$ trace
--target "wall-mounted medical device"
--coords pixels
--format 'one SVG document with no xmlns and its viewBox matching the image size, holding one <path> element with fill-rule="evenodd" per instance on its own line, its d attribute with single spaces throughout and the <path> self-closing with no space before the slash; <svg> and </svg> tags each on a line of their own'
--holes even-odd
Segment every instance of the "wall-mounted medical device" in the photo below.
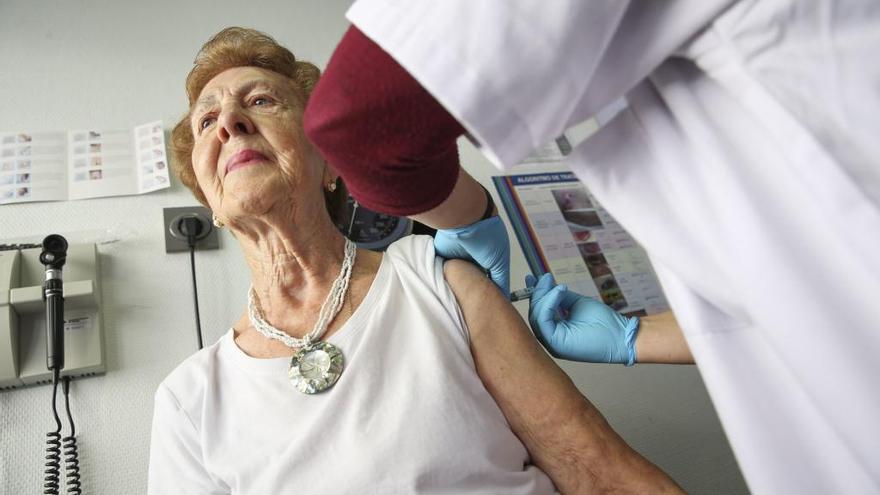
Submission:
<svg viewBox="0 0 880 495">
<path fill-rule="evenodd" d="M 44 249 L 39 248 L 0 251 L 0 390 L 8 390 L 25 386 L 52 383 L 52 373 L 47 367 L 47 311 L 43 293 L 48 271 L 39 258 Z M 64 314 L 63 376 L 78 377 L 102 374 L 106 371 L 99 279 L 98 253 L 94 244 L 70 244 L 67 250 L 63 282 Z"/>
</svg>

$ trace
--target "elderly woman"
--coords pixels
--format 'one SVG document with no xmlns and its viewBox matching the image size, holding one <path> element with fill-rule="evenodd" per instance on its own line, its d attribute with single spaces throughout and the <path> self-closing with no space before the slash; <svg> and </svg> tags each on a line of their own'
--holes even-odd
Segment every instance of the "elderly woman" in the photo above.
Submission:
<svg viewBox="0 0 880 495">
<path fill-rule="evenodd" d="M 673 481 L 627 446 L 538 346 L 512 306 L 479 270 L 463 261 L 444 262 L 436 257 L 429 237 L 411 236 L 394 244 L 383 254 L 357 249 L 335 227 L 331 214 L 345 194 L 337 176 L 305 138 L 301 128 L 302 111 L 320 72 L 260 32 L 229 27 L 203 46 L 186 81 L 191 110 L 172 132 L 177 175 L 214 214 L 215 223 L 230 229 L 241 246 L 252 275 L 252 287 L 240 297 L 247 309 L 219 341 L 188 358 L 165 379 L 156 392 L 149 475 L 149 493 L 434 493 L 544 493 L 600 490 L 677 491 Z"/>
</svg>

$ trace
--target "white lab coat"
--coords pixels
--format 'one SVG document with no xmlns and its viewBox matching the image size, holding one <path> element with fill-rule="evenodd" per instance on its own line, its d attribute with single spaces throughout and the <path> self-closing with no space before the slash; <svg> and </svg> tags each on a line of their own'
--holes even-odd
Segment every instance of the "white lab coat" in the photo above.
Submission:
<svg viewBox="0 0 880 495">
<path fill-rule="evenodd" d="M 750 488 L 756 493 L 864 493 L 880 491 L 880 154 L 880 3 L 875 0 L 608 1 L 556 0 L 549 2 L 497 0 L 360 0 L 349 10 L 349 19 L 387 51 L 462 122 L 490 160 L 504 169 L 625 93 L 630 106 L 572 152 L 571 168 L 601 202 L 648 250 L 693 353 Z"/>
</svg>

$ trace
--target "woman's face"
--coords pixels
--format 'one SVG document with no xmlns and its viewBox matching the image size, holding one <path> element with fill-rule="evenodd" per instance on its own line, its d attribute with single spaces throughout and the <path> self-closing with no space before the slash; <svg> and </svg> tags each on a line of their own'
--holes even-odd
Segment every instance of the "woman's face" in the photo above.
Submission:
<svg viewBox="0 0 880 495">
<path fill-rule="evenodd" d="M 308 205 L 324 209 L 321 188 L 325 167 L 301 130 L 302 103 L 292 82 L 284 76 L 268 70 L 254 67 L 241 67 L 227 70 L 217 75 L 205 85 L 191 113 L 190 122 L 194 138 L 192 160 L 196 178 L 213 212 L 226 222 L 274 212 L 293 215 L 295 209 Z"/>
</svg>

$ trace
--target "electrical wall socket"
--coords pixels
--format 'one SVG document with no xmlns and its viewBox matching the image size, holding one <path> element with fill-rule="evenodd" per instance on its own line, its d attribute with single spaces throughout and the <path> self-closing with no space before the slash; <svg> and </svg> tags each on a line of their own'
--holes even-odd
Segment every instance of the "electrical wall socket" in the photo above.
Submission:
<svg viewBox="0 0 880 495">
<path fill-rule="evenodd" d="M 204 235 L 196 242 L 196 250 L 202 250 L 219 249 L 219 239 L 217 229 L 213 226 L 211 212 L 207 208 L 199 206 L 163 208 L 163 225 L 166 253 L 190 251 L 185 236 L 181 236 L 180 229 L 180 224 L 186 216 L 196 216 L 202 224 Z"/>
</svg>

